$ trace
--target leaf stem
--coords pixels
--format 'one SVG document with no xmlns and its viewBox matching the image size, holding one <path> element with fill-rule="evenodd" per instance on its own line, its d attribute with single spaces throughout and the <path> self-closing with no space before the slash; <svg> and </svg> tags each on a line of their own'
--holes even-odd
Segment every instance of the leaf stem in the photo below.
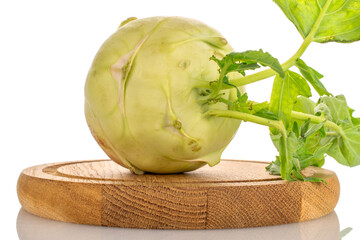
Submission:
<svg viewBox="0 0 360 240">
<path fill-rule="evenodd" d="M 261 117 L 246 113 L 242 112 L 227 110 L 209 110 L 209 111 L 205 113 L 205 115 L 210 116 L 223 117 L 236 119 L 241 120 L 248 122 L 252 122 L 258 124 L 274 128 L 280 131 L 286 132 L 286 130 L 284 126 L 282 121 L 278 120 L 272 120 Z"/>
<path fill-rule="evenodd" d="M 207 112 L 206 111 L 205 115 L 219 117 L 223 117 L 236 119 L 254 123 L 266 126 L 277 129 L 282 136 L 280 140 L 281 140 L 282 146 L 281 151 L 283 152 L 279 155 L 283 156 L 283 159 L 281 160 L 280 173 L 283 179 L 291 180 L 291 173 L 288 168 L 292 168 L 290 160 L 288 156 L 288 148 L 287 137 L 288 139 L 286 128 L 281 120 L 272 120 L 261 117 L 246 113 L 236 111 L 224 110 L 211 110 Z"/>
<path fill-rule="evenodd" d="M 291 114 L 291 118 L 293 119 L 305 121 L 309 119 L 310 119 L 312 123 L 320 123 L 326 121 L 324 124 L 325 127 L 330 129 L 342 135 L 343 133 L 341 127 L 339 126 L 335 123 L 326 119 L 323 117 L 315 116 L 313 115 L 300 112 L 292 111 Z"/>
<path fill-rule="evenodd" d="M 285 71 L 294 66 L 297 59 L 300 58 L 312 41 L 329 7 L 331 3 L 331 0 L 328 0 L 325 4 L 311 30 L 304 40 L 303 42 L 295 54 L 285 62 L 281 65 L 284 71 Z M 262 80 L 266 79 L 273 76 L 277 74 L 276 72 L 271 69 L 267 69 L 260 72 L 243 77 L 231 80 L 230 83 L 239 87 L 242 86 Z M 231 88 L 231 86 L 226 86 L 226 85 L 222 87 L 225 89 Z"/>
<path fill-rule="evenodd" d="M 338 136 L 338 133 L 336 132 L 328 132 L 327 131 L 326 136 L 334 136 L 334 137 Z"/>
<path fill-rule="evenodd" d="M 207 99 L 211 99 L 218 95 L 218 94 L 222 89 L 223 84 L 223 80 L 226 74 L 226 72 L 228 68 L 231 64 L 231 62 L 228 62 L 224 67 L 223 72 L 222 70 L 219 77 L 219 81 L 217 82 L 216 89 L 215 88 L 213 92 L 212 90 L 212 92 L 208 97 L 207 95 Z"/>
<path fill-rule="evenodd" d="M 260 72 L 243 77 L 231 80 L 230 83 L 239 87 L 242 86 L 262 80 L 263 80 L 276 75 L 277 73 L 271 69 L 267 69 Z M 294 55 L 281 65 L 284 71 L 285 71 L 292 67 L 295 63 L 298 58 L 300 58 L 310 44 L 312 40 L 312 36 L 305 38 L 302 44 Z M 224 87 L 228 88 L 231 86 L 225 86 Z"/>
</svg>

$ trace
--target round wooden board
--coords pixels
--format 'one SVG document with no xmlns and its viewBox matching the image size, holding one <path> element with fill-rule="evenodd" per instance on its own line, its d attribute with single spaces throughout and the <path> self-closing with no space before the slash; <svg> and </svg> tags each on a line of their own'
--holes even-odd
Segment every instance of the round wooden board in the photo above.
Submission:
<svg viewBox="0 0 360 240">
<path fill-rule="evenodd" d="M 19 177 L 17 189 L 20 202 L 24 209 L 33 214 L 50 219 L 76 223 L 131 228 L 166 229 L 217 229 L 251 227 L 273 225 L 304 221 L 321 217 L 331 212 L 335 207 L 339 197 L 340 189 L 338 179 L 335 173 L 325 169 L 310 167 L 305 170 L 305 175 L 319 177 L 325 179 L 328 184 L 295 181 L 288 182 L 266 172 L 264 167 L 269 163 L 248 161 L 228 160 L 222 160 L 220 164 L 212 168 L 207 166 L 192 172 L 182 174 L 162 175 L 147 174 L 143 175 L 135 175 L 110 160 L 95 160 L 47 164 L 31 167 L 24 170 Z"/>
</svg>

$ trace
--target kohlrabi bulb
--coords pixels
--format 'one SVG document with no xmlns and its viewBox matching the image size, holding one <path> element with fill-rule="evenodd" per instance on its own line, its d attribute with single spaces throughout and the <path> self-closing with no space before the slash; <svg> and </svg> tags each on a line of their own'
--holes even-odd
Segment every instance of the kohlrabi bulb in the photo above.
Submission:
<svg viewBox="0 0 360 240">
<path fill-rule="evenodd" d="M 194 170 L 206 164 L 213 166 L 219 162 L 222 152 L 232 139 L 240 124 L 239 120 L 206 116 L 204 113 L 211 109 L 228 109 L 227 105 L 222 103 L 204 104 L 201 100 L 207 92 L 203 86 L 210 86 L 210 82 L 217 80 L 219 76 L 217 64 L 209 59 L 213 54 L 219 58 L 232 51 L 226 40 L 217 31 L 198 21 L 179 17 L 154 17 L 142 19 L 128 19 L 119 28 L 102 46 L 95 57 L 88 75 L 85 88 L 85 111 L 88 124 L 97 142 L 111 159 L 135 173 L 176 173 Z M 227 99 L 237 97 L 232 90 L 222 90 L 223 98 Z"/>
</svg>

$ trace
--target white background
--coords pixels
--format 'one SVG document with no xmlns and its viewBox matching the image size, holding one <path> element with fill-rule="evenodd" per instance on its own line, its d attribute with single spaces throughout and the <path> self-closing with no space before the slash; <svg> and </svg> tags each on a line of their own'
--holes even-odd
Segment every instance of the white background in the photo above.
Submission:
<svg viewBox="0 0 360 240">
<path fill-rule="evenodd" d="M 131 16 L 140 18 L 159 15 L 191 17 L 197 19 L 219 30 L 226 38 L 236 51 L 242 51 L 261 48 L 269 52 L 283 62 L 293 54 L 303 40 L 292 24 L 271 0 L 262 0 L 242 1 L 238 0 L 208 1 L 199 0 L 165 1 L 156 0 L 144 1 L 135 0 L 131 1 L 38 1 L 15 1 L 0 2 L 0 158 L 2 165 L 0 177 L 1 191 L 0 218 L 1 234 L 10 239 L 17 239 L 16 228 L 16 219 L 20 207 L 16 193 L 16 181 L 21 171 L 27 167 L 43 163 L 76 160 L 108 158 L 93 139 L 86 124 L 83 109 L 84 96 L 83 91 L 86 75 L 95 54 L 104 40 L 116 30 L 121 21 Z M 350 106 L 360 112 L 359 72 L 360 42 L 349 44 L 312 44 L 303 56 L 304 61 L 326 76 L 322 81 L 333 94 L 345 94 Z M 325 168 L 336 171 L 341 183 L 341 195 L 339 203 L 335 210 L 340 222 L 340 228 L 353 227 L 354 229 L 345 239 L 360 239 L 360 224 L 358 220 L 360 213 L 359 179 L 360 167 L 350 169 L 339 165 L 328 156 Z M 276 154 L 265 127 L 244 123 L 233 141 L 223 154 L 223 158 L 272 161 Z M 273 80 L 269 79 L 247 87 L 250 98 L 257 101 L 268 100 Z"/>
</svg>

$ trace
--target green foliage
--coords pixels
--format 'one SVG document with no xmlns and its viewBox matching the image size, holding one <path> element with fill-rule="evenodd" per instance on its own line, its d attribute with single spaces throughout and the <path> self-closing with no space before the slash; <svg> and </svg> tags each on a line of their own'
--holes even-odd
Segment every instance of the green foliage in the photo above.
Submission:
<svg viewBox="0 0 360 240">
<path fill-rule="evenodd" d="M 319 42 L 352 42 L 360 39 L 360 0 L 309 0 L 305 1 L 293 0 L 274 0 L 279 6 L 288 18 L 296 27 L 304 39 L 313 33 L 312 41 Z"/>
<path fill-rule="evenodd" d="M 302 124 L 300 128 L 297 127 L 299 123 L 294 122 L 292 130 L 289 130 L 285 137 L 281 134 L 271 134 L 271 138 L 275 146 L 279 150 L 279 155 L 266 169 L 272 174 L 281 174 L 282 177 L 288 180 L 293 180 L 295 179 L 311 181 L 320 181 L 322 180 L 309 177 L 303 177 L 301 174 L 301 170 L 309 166 L 322 166 L 324 162 L 324 158 L 327 150 L 331 147 L 331 143 L 321 145 L 317 145 L 314 149 L 314 138 L 325 138 L 326 134 L 324 134 L 324 122 L 310 126 L 310 119 Z"/>
<path fill-rule="evenodd" d="M 344 95 L 339 95 L 335 97 L 328 96 L 324 96 L 320 98 L 317 105 L 320 106 L 325 106 L 327 110 L 315 108 L 317 109 L 316 110 L 315 114 L 319 115 L 323 115 L 328 119 L 339 125 L 349 126 L 358 125 L 359 123 L 360 118 L 355 118 L 352 116 L 353 110 L 350 108 L 348 106 Z M 323 112 L 326 111 L 327 113 Z"/>
<path fill-rule="evenodd" d="M 284 76 L 285 74 L 278 60 L 272 56 L 268 53 L 261 50 L 251 50 L 243 52 L 233 52 L 225 56 L 221 60 L 213 56 L 209 59 L 217 63 L 219 67 L 220 78 L 218 82 L 218 89 L 211 94 L 211 98 L 216 97 L 219 91 L 222 84 L 225 84 L 236 88 L 237 92 L 237 97 L 240 98 L 241 94 L 238 88 L 234 85 L 230 83 L 227 74 L 234 72 L 238 72 L 244 76 L 246 75 L 245 70 L 254 70 L 263 66 L 268 66 L 276 72 L 281 76 Z"/>
<path fill-rule="evenodd" d="M 270 101 L 261 103 L 248 100 L 248 94 L 241 94 L 237 89 L 237 99 L 233 102 L 221 101 L 229 105 L 229 113 L 217 112 L 217 116 L 236 118 L 264 125 L 269 126 L 271 138 L 279 153 L 274 160 L 266 169 L 272 174 L 279 174 L 283 179 L 319 182 L 324 180 L 302 175 L 302 170 L 310 166 L 321 167 L 324 163 L 326 155 L 329 155 L 345 166 L 355 166 L 360 164 L 360 119 L 352 116 L 354 110 L 348 107 L 344 96 L 340 95 L 335 97 L 329 92 L 321 81 L 323 75 L 306 64 L 300 57 L 310 43 L 314 41 L 319 42 L 348 42 L 360 40 L 360 1 L 350 0 L 323 0 L 315 1 L 275 0 L 287 16 L 295 25 L 305 40 L 303 44 L 293 57 L 281 66 L 278 60 L 269 54 L 262 51 L 248 51 L 240 53 L 235 52 L 227 55 L 222 59 L 211 58 L 219 65 L 220 77 L 218 81 L 218 87 L 222 84 L 237 88 L 236 83 L 241 86 L 241 79 L 231 82 L 227 74 L 235 71 L 240 73 L 247 79 L 246 83 L 253 82 L 275 75 Z M 272 68 L 256 74 L 245 76 L 245 70 L 253 70 L 260 67 L 260 65 Z M 315 103 L 309 98 L 312 96 L 310 84 L 320 96 L 319 100 Z M 297 67 L 301 74 L 289 70 L 293 65 Z"/>
<path fill-rule="evenodd" d="M 302 96 L 298 96 L 295 104 L 293 108 L 293 111 L 301 112 L 314 115 L 314 109 L 316 105 L 317 104 L 310 99 L 306 97 Z"/>
<path fill-rule="evenodd" d="M 329 96 L 330 94 L 326 89 L 324 85 L 321 83 L 320 79 L 324 76 L 312 68 L 307 65 L 306 64 L 303 60 L 299 59 L 297 59 L 295 64 L 298 68 L 307 81 L 311 84 L 320 96 L 324 95 L 328 95 Z"/>
<path fill-rule="evenodd" d="M 296 114 L 304 117 L 299 119 L 293 113 L 292 120 L 293 128 L 288 130 L 287 137 L 287 141 L 292 143 L 286 146 L 289 152 L 294 153 L 290 156 L 284 155 L 281 143 L 282 137 L 280 133 L 270 135 L 272 140 L 280 155 L 266 168 L 273 174 L 280 174 L 280 167 L 286 157 L 288 157 L 287 161 L 291 163 L 286 166 L 286 172 L 291 174 L 297 178 L 300 177 L 296 172 L 309 166 L 322 166 L 326 154 L 331 156 L 340 163 L 347 166 L 355 166 L 360 164 L 360 126 L 357 118 L 352 117 L 352 110 L 348 107 L 344 96 L 340 95 L 335 97 L 329 96 L 324 96 L 320 98 L 317 104 L 303 97 L 299 97 L 293 108 L 300 111 Z M 323 120 L 318 123 L 314 123 L 319 120 Z M 309 119 L 305 120 L 306 116 Z"/>
<path fill-rule="evenodd" d="M 304 78 L 298 74 L 289 70 L 285 74 L 285 78 L 281 78 L 278 74 L 275 78 L 272 90 L 271 98 L 270 103 L 270 108 L 269 106 L 270 111 L 278 115 L 280 119 L 284 121 L 285 126 L 289 126 L 291 112 L 296 101 L 298 95 L 309 97 L 311 96 L 311 92 L 310 88 Z"/>
<path fill-rule="evenodd" d="M 253 70 L 260 67 L 260 65 L 267 66 L 271 68 L 281 76 L 284 77 L 284 72 L 278 60 L 272 56 L 268 53 L 261 50 L 251 50 L 243 52 L 233 52 L 227 55 L 222 59 L 220 60 L 213 56 L 210 59 L 216 62 L 220 68 L 220 70 L 227 74 L 231 72 L 238 72 L 245 76 L 245 70 Z"/>
<path fill-rule="evenodd" d="M 341 231 L 339 235 L 339 240 L 341 240 L 353 230 L 351 229 L 353 228 L 350 227 L 346 228 L 342 230 Z"/>
<path fill-rule="evenodd" d="M 324 97 L 320 98 L 319 104 L 324 104 L 327 106 L 330 113 L 326 118 L 331 118 L 333 122 L 337 124 L 341 130 L 339 135 L 333 139 L 331 147 L 327 153 L 335 159 L 340 163 L 344 165 L 353 167 L 360 164 L 360 129 L 359 118 L 355 118 L 352 116 L 353 110 L 347 106 L 346 100 L 344 96 L 340 95 L 335 97 Z"/>
</svg>

